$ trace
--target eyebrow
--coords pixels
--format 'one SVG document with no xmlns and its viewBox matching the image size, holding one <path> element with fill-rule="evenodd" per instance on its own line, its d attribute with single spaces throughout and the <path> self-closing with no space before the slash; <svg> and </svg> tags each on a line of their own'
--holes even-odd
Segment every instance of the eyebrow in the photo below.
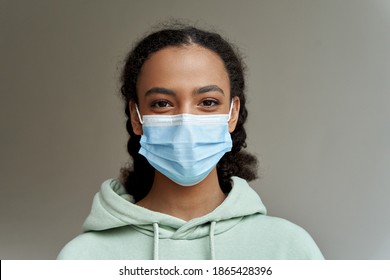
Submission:
<svg viewBox="0 0 390 280">
<path fill-rule="evenodd" d="M 222 93 L 223 96 L 224 94 L 224 92 L 219 86 L 215 85 L 208 85 L 203 87 L 202 87 L 196 90 L 194 93 L 199 94 L 210 92 L 218 92 Z"/>
<path fill-rule="evenodd" d="M 147 91 L 146 90 L 145 96 L 148 96 L 154 94 L 163 94 L 172 95 L 176 95 L 175 91 L 165 88 L 159 87 L 158 87 L 154 87 L 152 88 Z"/>
<path fill-rule="evenodd" d="M 161 87 L 154 87 L 146 91 L 145 96 L 147 96 L 155 94 L 164 94 L 174 96 L 176 95 L 176 92 L 173 90 Z M 194 93 L 195 94 L 201 94 L 209 92 L 220 92 L 223 96 L 224 94 L 224 92 L 219 86 L 215 85 L 206 85 L 208 86 L 201 87 L 195 90 Z"/>
</svg>

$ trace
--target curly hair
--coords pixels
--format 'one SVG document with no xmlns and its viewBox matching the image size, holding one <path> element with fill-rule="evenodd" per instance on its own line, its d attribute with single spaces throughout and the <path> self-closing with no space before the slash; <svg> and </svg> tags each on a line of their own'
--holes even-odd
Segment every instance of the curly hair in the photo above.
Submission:
<svg viewBox="0 0 390 280">
<path fill-rule="evenodd" d="M 182 46 L 195 45 L 201 46 L 214 52 L 222 59 L 229 77 L 230 85 L 231 99 L 236 96 L 240 99 L 240 109 L 238 121 L 235 129 L 231 134 L 233 145 L 232 150 L 228 152 L 222 157 L 217 165 L 217 171 L 219 183 L 221 188 L 224 193 L 228 193 L 231 189 L 231 176 L 238 176 L 249 181 L 253 180 L 257 178 L 257 158 L 242 149 L 246 147 L 246 132 L 244 126 L 248 113 L 246 108 L 245 85 L 245 66 L 238 52 L 233 45 L 216 33 L 203 30 L 197 28 L 189 25 L 177 25 L 171 26 L 152 33 L 148 35 L 138 42 L 132 50 L 127 56 L 121 78 L 121 91 L 124 102 L 127 119 L 126 126 L 128 132 L 130 136 L 127 145 L 127 149 L 133 160 L 133 164 L 122 168 L 121 171 L 121 181 L 128 193 L 132 195 L 135 201 L 139 201 L 147 195 L 151 188 L 154 178 L 154 169 L 143 156 L 138 153 L 140 146 L 140 136 L 134 134 L 130 118 L 129 102 L 133 100 L 138 104 L 137 91 L 137 80 L 142 67 L 145 62 L 153 53 L 170 46 L 178 47 Z"/>
</svg>

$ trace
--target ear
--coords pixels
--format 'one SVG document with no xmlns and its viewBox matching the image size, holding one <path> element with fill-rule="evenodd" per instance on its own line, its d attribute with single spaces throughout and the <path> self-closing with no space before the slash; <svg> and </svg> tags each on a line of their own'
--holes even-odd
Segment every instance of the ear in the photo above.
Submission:
<svg viewBox="0 0 390 280">
<path fill-rule="evenodd" d="M 129 103 L 130 115 L 131 123 L 133 130 L 134 134 L 138 135 L 142 135 L 143 133 L 142 129 L 142 125 L 140 121 L 139 117 L 136 110 L 136 104 L 134 100 L 130 100 Z"/>
<path fill-rule="evenodd" d="M 233 99 L 232 109 L 230 119 L 228 123 L 229 125 L 229 132 L 232 133 L 235 129 L 236 125 L 238 121 L 240 108 L 240 101 L 239 97 L 235 96 Z"/>
</svg>

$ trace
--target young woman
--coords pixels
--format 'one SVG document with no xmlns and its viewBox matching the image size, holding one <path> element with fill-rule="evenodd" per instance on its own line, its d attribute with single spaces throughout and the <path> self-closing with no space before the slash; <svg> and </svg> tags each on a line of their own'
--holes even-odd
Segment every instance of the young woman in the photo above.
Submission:
<svg viewBox="0 0 390 280">
<path fill-rule="evenodd" d="M 91 212 L 84 225 L 84 232 L 66 245 L 59 255 L 58 259 L 323 259 L 322 254 L 308 233 L 301 228 L 283 219 L 267 216 L 266 210 L 259 197 L 247 182 L 256 178 L 257 161 L 255 157 L 244 151 L 246 136 L 244 125 L 247 117 L 244 90 L 245 86 L 243 65 L 239 56 L 232 46 L 218 34 L 205 31 L 189 26 L 181 26 L 157 31 L 143 38 L 128 55 L 122 77 L 122 90 L 127 118 L 127 130 L 129 134 L 128 151 L 133 160 L 132 167 L 122 169 L 121 180 L 112 179 L 104 182 L 99 193 L 95 196 Z"/>
</svg>

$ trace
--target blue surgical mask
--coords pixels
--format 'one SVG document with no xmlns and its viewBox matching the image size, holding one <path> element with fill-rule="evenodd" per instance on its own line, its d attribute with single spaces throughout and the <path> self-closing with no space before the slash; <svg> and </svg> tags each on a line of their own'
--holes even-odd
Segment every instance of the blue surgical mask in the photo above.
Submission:
<svg viewBox="0 0 390 280">
<path fill-rule="evenodd" d="M 145 115 L 142 119 L 136 106 L 137 113 L 143 128 L 143 134 L 140 141 L 141 147 L 139 153 L 144 156 L 153 167 L 167 177 L 176 183 L 183 186 L 192 186 L 204 180 L 216 165 L 225 153 L 231 151 L 232 145 L 232 140 L 229 131 L 228 123 L 232 109 L 232 105 L 229 114 L 220 114 L 194 115 L 190 114 L 170 115 Z"/>
</svg>

